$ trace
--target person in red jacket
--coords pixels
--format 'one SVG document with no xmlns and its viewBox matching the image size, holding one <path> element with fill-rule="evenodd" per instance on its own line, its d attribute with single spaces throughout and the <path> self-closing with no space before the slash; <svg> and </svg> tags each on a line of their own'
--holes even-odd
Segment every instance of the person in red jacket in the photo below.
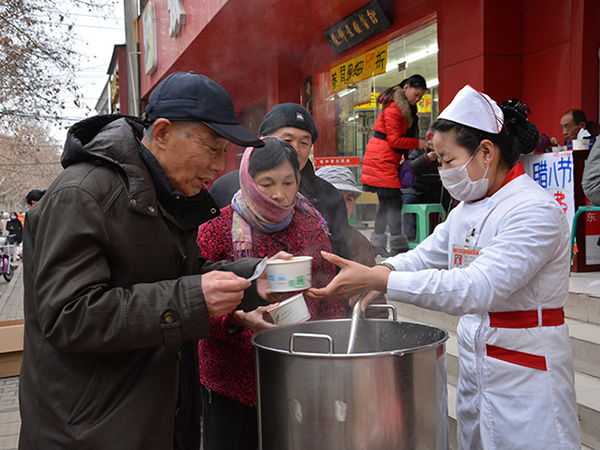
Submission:
<svg viewBox="0 0 600 450">
<path fill-rule="evenodd" d="M 370 238 L 376 255 L 388 256 L 386 229 L 389 225 L 391 237 L 390 242 L 391 253 L 396 254 L 408 250 L 408 242 L 406 236 L 402 234 L 401 212 L 402 208 L 402 196 L 398 170 L 402 156 L 407 157 L 410 150 L 417 148 L 429 149 L 428 141 L 419 138 L 417 110 L 416 105 L 425 93 L 427 89 L 425 78 L 416 74 L 404 80 L 399 85 L 388 88 L 379 95 L 377 102 L 383 106 L 374 126 L 375 134 L 369 141 L 363 158 L 361 180 L 364 191 L 378 193 L 379 206 L 376 215 L 374 232 Z"/>
</svg>

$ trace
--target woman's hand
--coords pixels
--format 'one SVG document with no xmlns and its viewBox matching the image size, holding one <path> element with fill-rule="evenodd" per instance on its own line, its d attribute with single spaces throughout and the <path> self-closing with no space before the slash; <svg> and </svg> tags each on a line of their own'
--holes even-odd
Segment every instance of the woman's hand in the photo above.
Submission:
<svg viewBox="0 0 600 450">
<path fill-rule="evenodd" d="M 342 269 L 327 286 L 319 289 L 313 288 L 308 289 L 304 294 L 309 298 L 320 300 L 333 300 L 351 298 L 370 290 L 377 290 L 385 293 L 387 286 L 387 282 L 390 271 L 387 267 L 383 266 L 368 267 L 327 252 L 321 252 L 322 256 L 328 261 L 338 266 Z"/>
<path fill-rule="evenodd" d="M 278 301 L 281 297 L 282 293 L 274 293 L 271 291 L 266 268 L 256 280 L 256 285 L 257 291 L 260 297 L 264 300 L 269 302 L 273 302 Z M 289 260 L 293 258 L 293 255 L 283 251 L 280 251 L 275 255 L 269 258 L 269 260 L 280 259 Z"/>
<path fill-rule="evenodd" d="M 423 153 L 423 157 L 425 161 L 429 164 L 437 161 L 438 160 L 437 155 L 434 150 L 431 150 L 424 154 Z"/>
<path fill-rule="evenodd" d="M 418 148 L 422 150 L 429 150 L 430 146 L 429 141 L 423 139 L 419 139 L 419 143 Z"/>
<path fill-rule="evenodd" d="M 249 329 L 255 333 L 268 329 L 276 327 L 276 325 L 265 320 L 263 315 L 269 311 L 267 310 L 277 305 L 272 305 L 268 306 L 261 306 L 252 311 L 246 312 L 239 310 L 234 311 L 230 319 L 230 325 L 235 326 L 242 326 Z"/>
</svg>

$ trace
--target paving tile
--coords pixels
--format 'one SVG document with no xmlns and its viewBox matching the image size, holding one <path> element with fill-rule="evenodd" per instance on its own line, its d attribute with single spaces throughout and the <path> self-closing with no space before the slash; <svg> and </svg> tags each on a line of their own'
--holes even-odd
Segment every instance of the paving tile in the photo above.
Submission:
<svg viewBox="0 0 600 450">
<path fill-rule="evenodd" d="M 20 416 L 18 411 L 13 411 L 15 412 L 0 412 L 0 423 L 4 424 L 5 423 L 20 423 Z"/>
</svg>

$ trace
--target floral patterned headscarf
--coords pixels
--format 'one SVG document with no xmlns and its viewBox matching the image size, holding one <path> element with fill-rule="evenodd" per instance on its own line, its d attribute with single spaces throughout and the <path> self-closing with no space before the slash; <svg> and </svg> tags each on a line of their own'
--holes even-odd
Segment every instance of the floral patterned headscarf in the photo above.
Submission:
<svg viewBox="0 0 600 450">
<path fill-rule="evenodd" d="M 253 228 L 265 233 L 273 233 L 285 229 L 290 223 L 296 210 L 302 211 L 318 219 L 320 226 L 329 234 L 326 221 L 315 207 L 301 194 L 297 191 L 295 204 L 287 207 L 282 207 L 262 193 L 249 172 L 249 161 L 254 148 L 249 146 L 245 151 L 241 162 L 239 174 L 240 184 L 240 189 L 234 196 L 231 203 L 234 210 L 232 228 L 232 235 L 234 255 L 235 260 L 246 257 L 252 257 L 252 232 Z M 265 137 L 261 139 L 279 139 L 275 137 Z"/>
</svg>

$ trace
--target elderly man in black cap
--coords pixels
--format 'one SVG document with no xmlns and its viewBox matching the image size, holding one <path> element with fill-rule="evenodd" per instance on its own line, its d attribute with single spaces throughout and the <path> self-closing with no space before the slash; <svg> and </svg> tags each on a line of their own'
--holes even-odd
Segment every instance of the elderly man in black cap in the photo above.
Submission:
<svg viewBox="0 0 600 450">
<path fill-rule="evenodd" d="M 71 127 L 61 160 L 65 169 L 26 217 L 24 278 L 25 346 L 20 382 L 20 408 L 22 420 L 19 449 L 198 449 L 200 445 L 200 425 L 197 339 L 209 337 L 208 316 L 221 316 L 243 303 L 245 310 L 263 302 L 255 284 L 245 279 L 252 275 L 259 260 L 248 259 L 233 263 L 213 263 L 198 259 L 196 241 L 197 227 L 220 213 L 206 189 L 216 172 L 224 169 L 224 153 L 229 140 L 241 146 L 259 146 L 263 143 L 238 122 L 230 95 L 214 81 L 197 73 L 172 73 L 151 94 L 143 120 L 116 115 L 92 117 Z M 266 276 L 259 289 L 265 297 Z"/>
<path fill-rule="evenodd" d="M 315 175 L 314 168 L 309 158 L 313 143 L 317 140 L 318 133 L 311 114 L 301 105 L 293 103 L 277 104 L 268 112 L 260 126 L 259 131 L 260 136 L 275 136 L 289 143 L 298 153 L 301 175 L 299 192 L 305 196 L 319 211 L 327 221 L 333 253 L 348 259 L 352 259 L 347 226 L 347 219 L 344 199 L 337 189 L 328 182 Z M 212 185 L 209 191 L 220 208 L 229 205 L 235 193 L 240 189 L 239 176 L 239 171 L 235 170 L 221 177 Z"/>
</svg>

